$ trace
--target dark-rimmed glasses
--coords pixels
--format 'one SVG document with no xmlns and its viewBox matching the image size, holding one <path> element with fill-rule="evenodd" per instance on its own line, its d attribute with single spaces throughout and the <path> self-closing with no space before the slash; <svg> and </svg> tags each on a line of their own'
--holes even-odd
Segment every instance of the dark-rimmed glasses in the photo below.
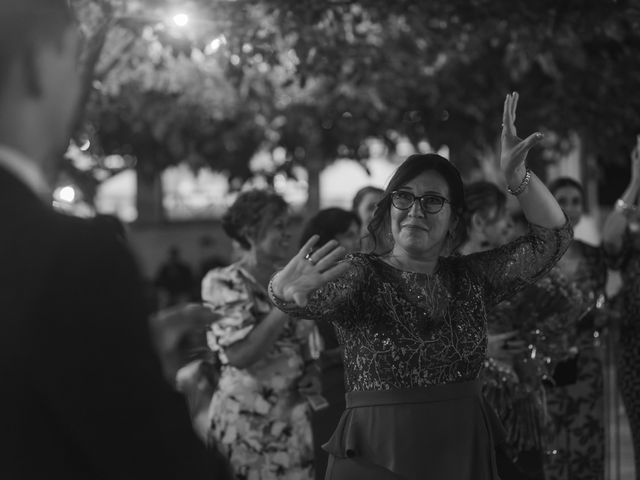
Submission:
<svg viewBox="0 0 640 480">
<path fill-rule="evenodd" d="M 408 210 L 413 206 L 416 200 L 418 200 L 422 210 L 425 213 L 434 214 L 441 211 L 445 203 L 451 203 L 449 200 L 442 196 L 435 194 L 427 194 L 420 196 L 416 196 L 409 192 L 400 190 L 391 192 L 391 201 L 394 207 L 400 210 Z"/>
</svg>

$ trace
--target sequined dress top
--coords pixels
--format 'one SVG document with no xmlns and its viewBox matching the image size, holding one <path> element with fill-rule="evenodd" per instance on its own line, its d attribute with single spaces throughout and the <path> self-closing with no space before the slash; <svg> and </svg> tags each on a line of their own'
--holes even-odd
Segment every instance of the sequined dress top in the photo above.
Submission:
<svg viewBox="0 0 640 480">
<path fill-rule="evenodd" d="M 342 276 L 312 293 L 304 308 L 271 296 L 277 307 L 295 317 L 332 321 L 340 341 L 344 346 L 344 360 L 347 392 L 408 389 L 476 380 L 485 360 L 487 339 L 487 309 L 512 295 L 547 272 L 565 252 L 571 241 L 573 232 L 568 222 L 563 227 L 552 229 L 532 225 L 528 234 L 498 249 L 461 257 L 441 257 L 434 272 L 430 274 L 409 272 L 396 269 L 373 254 L 354 254 L 346 258 L 352 268 Z"/>
</svg>

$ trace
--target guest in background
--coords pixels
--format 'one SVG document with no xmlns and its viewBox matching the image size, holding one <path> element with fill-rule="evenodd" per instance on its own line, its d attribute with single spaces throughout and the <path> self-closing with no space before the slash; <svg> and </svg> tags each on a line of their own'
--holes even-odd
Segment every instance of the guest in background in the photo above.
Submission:
<svg viewBox="0 0 640 480">
<path fill-rule="evenodd" d="M 599 335 L 601 315 L 598 307 L 602 305 L 607 277 L 607 264 L 601 248 L 590 245 L 574 238 L 566 252 L 547 277 L 554 289 L 562 291 L 572 304 L 572 308 L 558 318 L 559 334 L 543 331 L 547 347 L 555 351 L 550 356 L 553 373 L 553 383 L 547 390 L 547 407 L 551 422 L 549 434 L 549 454 L 546 458 L 545 473 L 547 480 L 600 480 L 605 476 L 604 454 L 605 438 L 604 415 L 603 355 Z M 552 182 L 549 188 L 575 228 L 584 213 L 584 192 L 580 183 L 568 177 L 561 177 Z"/>
<path fill-rule="evenodd" d="M 505 428 L 508 448 L 505 456 L 498 456 L 498 471 L 502 480 L 544 479 L 543 466 L 543 454 L 545 450 L 545 398 L 541 374 L 530 375 L 528 365 L 531 360 L 524 339 L 527 332 L 523 330 L 522 317 L 515 314 L 514 303 L 527 301 L 520 293 L 500 303 L 487 312 L 488 328 L 488 343 L 487 360 L 481 376 L 485 398 L 497 413 Z M 485 181 L 477 181 L 464 188 L 467 207 L 465 217 L 466 239 L 458 250 L 460 254 L 468 255 L 500 247 L 515 237 L 511 217 L 506 207 L 508 197 L 495 184 Z"/>
<path fill-rule="evenodd" d="M 194 277 L 190 266 L 181 258 L 180 251 L 177 246 L 171 246 L 168 253 L 168 258 L 160 267 L 156 275 L 154 283 L 158 291 L 159 303 L 159 308 L 165 308 L 186 303 L 192 300 Z"/>
<path fill-rule="evenodd" d="M 617 361 L 619 387 L 630 425 L 634 449 L 636 479 L 640 480 L 640 307 L 640 136 L 638 136 L 636 145 L 631 154 L 631 178 L 628 186 L 605 221 L 603 233 L 603 245 L 607 255 L 611 257 L 614 268 L 619 269 L 622 277 L 622 287 L 615 300 L 615 304 L 620 315 L 620 341 Z"/>
<path fill-rule="evenodd" d="M 466 231 L 465 239 L 457 251 L 463 255 L 494 249 L 507 243 L 513 236 L 513 228 L 511 219 L 506 209 L 507 197 L 495 184 L 487 181 L 479 181 L 468 185 L 465 189 L 465 199 L 468 206 L 464 216 Z"/>
<path fill-rule="evenodd" d="M 328 454 L 322 447 L 329 439 L 334 431 L 345 408 L 345 388 L 344 367 L 342 358 L 343 350 L 338 341 L 333 325 L 326 321 L 318 321 L 311 334 L 310 341 L 312 346 L 311 351 L 316 351 L 314 356 L 319 357 L 315 365 L 318 370 L 321 388 L 320 392 L 322 399 L 328 403 L 324 408 L 314 408 L 312 414 L 312 429 L 313 433 L 315 476 L 316 480 L 324 480 L 328 458 Z M 353 212 L 337 208 L 330 208 L 320 211 L 309 220 L 303 230 L 300 240 L 300 246 L 304 245 L 312 236 L 318 235 L 317 245 L 323 245 L 332 240 L 337 241 L 339 245 L 343 247 L 346 253 L 352 253 L 358 250 L 360 237 L 360 218 Z"/>
<path fill-rule="evenodd" d="M 318 245 L 323 245 L 331 240 L 336 240 L 348 253 L 352 253 L 358 250 L 359 242 L 359 235 L 361 228 L 361 221 L 357 214 L 340 208 L 327 208 L 320 211 L 308 220 L 303 228 L 300 239 L 301 246 L 303 244 L 314 235 L 318 235 Z"/>
<path fill-rule="evenodd" d="M 219 440 L 220 449 L 228 455 L 239 479 L 313 479 L 313 455 L 309 409 L 299 385 L 305 366 L 303 349 L 307 344 L 309 328 L 290 320 L 288 316 L 272 306 L 267 293 L 269 279 L 291 253 L 288 205 L 279 195 L 267 190 L 252 190 L 241 193 L 223 217 L 223 227 L 226 233 L 242 247 L 244 253 L 240 260 L 227 267 L 211 270 L 202 281 L 202 301 L 221 317 L 210 328 L 210 347 L 218 355 L 221 365 L 220 378 L 211 402 L 210 438 Z"/>
<path fill-rule="evenodd" d="M 512 231 L 513 237 L 514 239 L 527 234 L 529 227 L 529 225 L 523 212 L 519 209 L 516 209 L 510 212 Z"/>
<path fill-rule="evenodd" d="M 367 245 L 365 238 L 369 235 L 368 226 L 373 216 L 377 204 L 383 196 L 384 192 L 383 189 L 372 186 L 366 186 L 357 191 L 352 202 L 352 210 L 359 217 L 361 224 L 361 243 L 362 241 L 361 250 L 365 250 Z"/>
<path fill-rule="evenodd" d="M 194 288 L 195 292 L 194 297 L 201 300 L 201 289 L 202 281 L 208 272 L 214 269 L 227 266 L 231 263 L 227 257 L 220 254 L 220 246 L 216 238 L 209 235 L 204 235 L 199 239 L 200 253 L 200 259 L 198 273 Z"/>
</svg>

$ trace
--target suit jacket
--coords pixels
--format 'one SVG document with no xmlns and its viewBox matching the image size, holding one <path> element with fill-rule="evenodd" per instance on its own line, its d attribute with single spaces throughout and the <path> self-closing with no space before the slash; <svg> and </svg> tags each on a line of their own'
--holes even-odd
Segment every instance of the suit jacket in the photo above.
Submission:
<svg viewBox="0 0 640 480">
<path fill-rule="evenodd" d="M 13 176 L 0 168 L 0 408 L 0 478 L 5 479 L 211 479 L 228 478 L 227 461 L 206 449 L 193 432 L 184 398 L 173 390 L 163 377 L 159 360 L 152 346 L 141 280 L 133 260 L 123 243 L 104 235 L 90 222 L 54 212 Z"/>
</svg>

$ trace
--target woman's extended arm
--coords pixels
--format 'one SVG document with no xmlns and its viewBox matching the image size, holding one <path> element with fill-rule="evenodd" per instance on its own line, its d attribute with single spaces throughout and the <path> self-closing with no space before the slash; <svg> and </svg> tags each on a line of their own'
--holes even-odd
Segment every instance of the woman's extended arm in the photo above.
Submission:
<svg viewBox="0 0 640 480">
<path fill-rule="evenodd" d="M 345 256 L 345 251 L 335 240 L 331 240 L 314 252 L 313 248 L 320 236 L 313 235 L 283 269 L 274 275 L 270 283 L 270 295 L 280 308 L 284 302 L 295 302 L 298 306 L 303 307 L 307 304 L 308 298 L 311 293 L 325 285 L 332 280 L 340 276 L 350 269 L 348 262 L 338 263 Z"/>
<path fill-rule="evenodd" d="M 501 144 L 501 165 L 504 171 L 510 192 L 517 196 L 524 214 L 529 223 L 548 228 L 558 228 L 563 226 L 566 221 L 565 215 L 554 197 L 541 180 L 526 167 L 525 161 L 528 151 L 543 138 L 542 133 L 537 132 L 522 140 L 517 136 L 515 124 L 517 102 L 519 97 L 517 92 L 507 95 L 504 105 Z"/>
<path fill-rule="evenodd" d="M 603 246 L 607 254 L 614 255 L 618 254 L 622 250 L 624 233 L 627 227 L 629 216 L 638 216 L 640 212 L 638 208 L 638 198 L 640 191 L 640 134 L 637 138 L 637 143 L 631 154 L 631 176 L 630 183 L 605 220 L 603 231 Z"/>
</svg>

